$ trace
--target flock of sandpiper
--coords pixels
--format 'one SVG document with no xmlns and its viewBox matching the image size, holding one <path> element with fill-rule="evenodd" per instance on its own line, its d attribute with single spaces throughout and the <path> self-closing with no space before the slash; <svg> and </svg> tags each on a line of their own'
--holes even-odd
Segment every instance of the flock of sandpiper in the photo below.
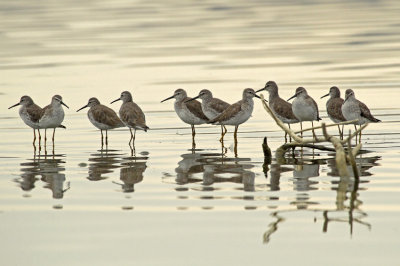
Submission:
<svg viewBox="0 0 400 266">
<path fill-rule="evenodd" d="M 225 125 L 235 126 L 234 137 L 236 141 L 239 125 L 247 121 L 253 112 L 253 97 L 261 98 L 255 93 L 265 90 L 269 92 L 269 106 L 277 118 L 288 125 L 299 122 L 302 130 L 302 121 L 317 121 L 321 120 L 316 102 L 308 94 L 305 88 L 297 87 L 295 94 L 286 101 L 279 96 L 277 83 L 269 80 L 263 88 L 256 91 L 250 88 L 245 89 L 241 100 L 233 104 L 229 104 L 222 100 L 213 97 L 211 91 L 204 89 L 199 92 L 198 96 L 192 98 L 188 97 L 186 91 L 178 88 L 171 97 L 166 98 L 162 102 L 175 98 L 174 108 L 177 114 L 182 121 L 190 125 L 192 129 L 192 144 L 195 148 L 194 138 L 195 134 L 194 126 L 207 123 L 221 125 L 221 143 L 227 131 Z M 88 103 L 77 111 L 90 107 L 87 114 L 91 123 L 101 131 L 101 144 L 104 145 L 103 129 L 106 133 L 105 140 L 106 147 L 108 143 L 107 130 L 127 126 L 132 134 L 128 145 L 134 145 L 135 137 L 137 129 L 146 131 L 150 128 L 146 125 L 145 115 L 139 106 L 133 102 L 131 92 L 123 91 L 119 98 L 111 102 L 122 101 L 118 116 L 112 109 L 100 103 L 98 99 L 94 97 L 89 99 Z M 35 145 L 37 129 L 39 136 L 39 146 L 41 137 L 39 129 L 45 129 L 45 144 L 47 139 L 46 130 L 53 129 L 52 141 L 54 142 L 55 128 L 65 128 L 62 124 L 64 117 L 63 105 L 69 108 L 62 100 L 61 95 L 54 95 L 50 104 L 43 108 L 35 104 L 31 97 L 22 95 L 20 102 L 8 108 L 9 109 L 20 105 L 19 114 L 24 123 L 32 128 L 34 133 L 33 145 Z M 372 122 L 381 122 L 373 116 L 366 105 L 356 99 L 353 90 L 347 89 L 345 93 L 345 99 L 340 98 L 340 90 L 335 86 L 330 88 L 329 93 L 321 97 L 331 96 L 326 104 L 327 113 L 331 120 L 336 123 L 355 120 L 354 126 Z M 343 136 L 343 130 L 338 125 L 340 135 Z M 292 104 L 287 101 L 294 99 Z M 201 103 L 195 99 L 202 99 Z"/>
</svg>

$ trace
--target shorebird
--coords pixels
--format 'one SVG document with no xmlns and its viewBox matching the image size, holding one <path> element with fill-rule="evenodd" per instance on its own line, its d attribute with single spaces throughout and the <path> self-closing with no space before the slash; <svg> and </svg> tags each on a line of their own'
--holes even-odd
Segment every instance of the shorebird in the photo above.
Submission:
<svg viewBox="0 0 400 266">
<path fill-rule="evenodd" d="M 195 100 L 188 102 L 191 98 L 187 96 L 186 91 L 182 89 L 176 89 L 173 95 L 161 101 L 162 102 L 175 98 L 174 108 L 176 113 L 183 122 L 191 125 L 192 131 L 192 147 L 195 148 L 195 140 L 194 142 L 195 134 L 195 129 L 194 125 L 198 125 L 203 124 L 208 122 L 209 120 L 202 110 L 200 102 Z"/>
<path fill-rule="evenodd" d="M 211 92 L 212 91 L 206 90 L 208 89 L 204 89 L 199 92 L 199 95 L 185 102 L 189 102 L 198 99 L 198 98 L 202 100 L 201 107 L 203 112 L 209 120 L 211 120 L 215 118 L 228 108 L 231 105 L 224 101 L 217 98 L 214 98 Z M 223 142 L 223 138 L 227 131 L 226 127 L 223 125 L 221 125 L 221 135 L 220 142 Z"/>
<path fill-rule="evenodd" d="M 105 142 L 107 147 L 108 143 L 108 136 L 107 131 L 111 129 L 122 127 L 124 127 L 124 123 L 120 120 L 115 111 L 110 108 L 106 106 L 101 104 L 97 98 L 93 97 L 89 99 L 88 104 L 77 110 L 77 112 L 85 108 L 90 107 L 87 113 L 89 119 L 92 124 L 101 131 L 101 142 L 102 148 L 104 144 L 103 139 L 103 130 L 106 130 L 106 135 Z"/>
<path fill-rule="evenodd" d="M 347 89 L 345 93 L 345 99 L 343 104 L 341 108 L 343 115 L 346 120 L 358 120 L 358 122 L 354 122 L 354 126 L 357 131 L 357 129 L 356 125 L 362 125 L 366 123 L 375 122 L 373 123 L 380 122 L 382 121 L 380 120 L 375 118 L 371 113 L 368 107 L 363 103 L 355 98 L 355 95 L 353 90 L 349 89 Z M 361 142 L 361 131 L 359 141 Z"/>
<path fill-rule="evenodd" d="M 64 111 L 61 105 L 63 105 L 68 108 L 70 108 L 62 101 L 62 97 L 59 95 L 54 95 L 52 98 L 51 103 L 43 108 L 42 110 L 42 114 L 39 120 L 39 124 L 40 128 L 44 128 L 45 130 L 45 144 L 46 146 L 47 136 L 47 128 L 53 128 L 53 133 L 52 140 L 54 144 L 55 130 L 58 127 L 66 128 L 62 125 L 61 124 L 64 119 Z"/>
<path fill-rule="evenodd" d="M 294 123 L 298 123 L 299 121 L 294 114 L 292 110 L 292 104 L 280 98 L 278 91 L 278 87 L 276 83 L 273 81 L 268 81 L 265 86 L 265 87 L 255 92 L 261 92 L 259 91 L 265 90 L 269 92 L 269 105 L 276 117 L 282 121 L 283 122 L 288 124 L 289 130 L 290 128 L 290 124 Z M 287 133 L 285 133 L 285 143 L 287 140 Z"/>
<path fill-rule="evenodd" d="M 120 118 L 125 125 L 129 128 L 131 135 L 130 141 L 129 142 L 129 146 L 132 143 L 134 146 L 136 131 L 137 129 L 144 130 L 146 133 L 149 128 L 146 124 L 144 112 L 141 109 L 136 103 L 132 101 L 132 96 L 130 92 L 124 90 L 119 98 L 111 102 L 111 104 L 117 101 L 122 100 L 123 103 L 120 108 L 119 113 Z M 132 127 L 134 130 L 134 136 L 132 133 Z"/>
<path fill-rule="evenodd" d="M 302 131 L 302 122 L 305 121 L 311 121 L 313 128 L 313 120 L 318 121 L 322 119 L 319 117 L 319 113 L 317 104 L 314 100 L 314 99 L 309 96 L 305 88 L 301 87 L 298 87 L 294 95 L 288 99 L 288 101 L 292 99 L 292 98 L 296 98 L 293 102 L 292 106 L 292 110 L 295 116 L 299 121 L 300 122 L 301 130 Z M 315 137 L 315 133 L 313 129 L 312 132 Z M 301 136 L 303 136 L 303 131 L 302 133 L 301 131 Z"/>
<path fill-rule="evenodd" d="M 321 97 L 321 99 L 325 97 L 330 96 L 330 97 L 326 104 L 326 108 L 329 118 L 335 123 L 339 123 L 345 121 L 346 121 L 345 117 L 343 116 L 341 108 L 343 104 L 344 100 L 340 97 L 340 89 L 335 86 L 334 86 L 330 88 L 329 93 Z M 343 138 L 343 131 L 344 125 L 342 125 L 342 129 L 341 131 L 339 124 L 338 127 L 339 133 L 341 138 Z"/>
<path fill-rule="evenodd" d="M 250 118 L 253 111 L 254 104 L 253 97 L 260 98 L 255 92 L 252 88 L 246 88 L 243 92 L 242 96 L 242 100 L 239 101 L 229 106 L 228 108 L 215 118 L 209 121 L 209 123 L 224 125 L 235 125 L 234 137 L 236 143 L 237 141 L 237 133 L 239 125 L 245 122 Z"/>
<path fill-rule="evenodd" d="M 31 97 L 25 95 L 21 97 L 20 102 L 9 107 L 8 109 L 10 109 L 19 105 L 21 105 L 20 109 L 19 110 L 19 114 L 24 123 L 33 129 L 34 137 L 33 141 L 33 145 L 35 145 L 36 137 L 35 129 L 36 130 L 38 131 L 39 139 L 39 146 L 41 137 L 39 129 L 40 128 L 39 124 L 39 120 L 42 114 L 42 108 L 35 104 L 32 99 Z"/>
</svg>

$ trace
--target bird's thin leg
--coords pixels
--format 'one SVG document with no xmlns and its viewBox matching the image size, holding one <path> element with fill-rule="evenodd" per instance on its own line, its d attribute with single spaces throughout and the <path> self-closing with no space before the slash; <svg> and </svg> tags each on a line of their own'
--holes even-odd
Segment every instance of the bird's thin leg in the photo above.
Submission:
<svg viewBox="0 0 400 266">
<path fill-rule="evenodd" d="M 292 141 L 291 136 L 290 134 L 289 136 L 289 141 L 291 142 Z M 288 124 L 289 129 L 291 130 L 290 124 Z"/>
<path fill-rule="evenodd" d="M 235 126 L 234 137 L 234 149 L 235 157 L 236 157 L 238 156 L 237 151 L 237 142 L 238 144 L 237 139 L 238 126 L 239 125 Z"/>
<path fill-rule="evenodd" d="M 220 142 L 223 143 L 223 141 L 224 137 L 227 132 L 227 130 L 225 126 L 226 125 L 221 125 L 221 135 Z"/>
<path fill-rule="evenodd" d="M 136 127 L 134 130 L 133 143 L 134 145 L 136 133 Z"/>
<path fill-rule="evenodd" d="M 54 145 L 55 135 L 55 130 L 56 130 L 54 127 L 53 132 L 52 141 Z"/>
<path fill-rule="evenodd" d="M 359 134 L 359 143 L 361 143 L 362 131 L 360 131 Z M 361 128 L 361 125 L 360 126 Z"/>
<path fill-rule="evenodd" d="M 133 139 L 133 135 L 132 130 L 133 129 L 129 128 L 131 136 L 129 143 L 129 146 L 131 146 L 131 143 Z"/>
<path fill-rule="evenodd" d="M 47 136 L 47 129 L 45 129 L 45 135 L 44 139 L 45 143 L 44 144 L 46 148 Z"/>
<path fill-rule="evenodd" d="M 34 147 L 35 145 L 36 137 L 36 133 L 34 128 L 33 130 L 34 136 L 33 143 Z"/>
<path fill-rule="evenodd" d="M 40 131 L 41 130 L 37 129 L 38 130 L 39 140 L 39 153 L 41 150 L 41 136 Z"/>
<path fill-rule="evenodd" d="M 338 125 L 338 128 L 340 139 L 342 139 L 342 136 L 341 138 L 342 134 L 340 129 L 340 125 Z"/>
<path fill-rule="evenodd" d="M 194 150 L 196 146 L 195 139 L 195 134 L 196 136 L 195 129 L 194 125 L 191 125 L 192 131 L 192 149 Z"/>
<path fill-rule="evenodd" d="M 317 140 L 317 137 L 315 133 L 314 129 L 312 129 L 313 137 L 313 139 Z M 313 121 L 311 121 L 312 125 L 312 128 L 314 128 Z"/>
<path fill-rule="evenodd" d="M 102 150 L 104 145 L 103 138 L 103 133 L 101 129 L 101 144 Z"/>
<path fill-rule="evenodd" d="M 302 122 L 300 122 L 301 132 L 301 137 L 303 138 L 302 124 Z"/>
</svg>

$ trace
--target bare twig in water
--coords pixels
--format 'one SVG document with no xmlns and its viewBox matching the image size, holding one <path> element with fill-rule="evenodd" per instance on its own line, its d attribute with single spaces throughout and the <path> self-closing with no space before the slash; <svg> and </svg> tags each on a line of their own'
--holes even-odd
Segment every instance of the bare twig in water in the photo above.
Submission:
<svg viewBox="0 0 400 266">
<path fill-rule="evenodd" d="M 353 124 L 356 120 L 330 124 L 321 123 L 321 126 L 309 128 L 301 131 L 308 131 L 318 129 L 322 129 L 323 136 L 317 137 L 314 133 L 312 138 L 305 138 L 299 137 L 296 133 L 302 132 L 300 131 L 295 132 L 286 126 L 282 121 L 278 119 L 268 105 L 264 100 L 264 97 L 261 93 L 261 101 L 264 108 L 275 121 L 277 125 L 295 141 L 281 145 L 276 151 L 276 155 L 277 161 L 284 161 L 284 155 L 290 148 L 303 147 L 308 147 L 321 150 L 330 151 L 335 151 L 336 153 L 335 160 L 340 177 L 348 177 L 349 175 L 347 165 L 347 161 L 355 163 L 354 157 L 357 155 L 361 148 L 360 144 L 353 149 L 352 150 L 350 144 L 352 138 L 361 132 L 368 124 L 365 124 L 352 134 L 349 134 L 349 137 L 342 141 L 334 136 L 328 134 L 327 127 L 329 127 L 347 124 Z M 321 145 L 316 145 L 313 143 L 321 143 L 323 142 L 329 142 L 333 145 L 334 149 Z M 343 144 L 347 144 L 349 152 L 347 156 Z"/>
</svg>

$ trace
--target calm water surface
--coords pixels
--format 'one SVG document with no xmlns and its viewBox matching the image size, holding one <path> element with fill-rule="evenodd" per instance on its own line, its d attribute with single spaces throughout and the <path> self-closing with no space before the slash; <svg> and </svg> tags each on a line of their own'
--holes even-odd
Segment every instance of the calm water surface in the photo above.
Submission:
<svg viewBox="0 0 400 266">
<path fill-rule="evenodd" d="M 121 1 L 1 1 L 0 6 L 1 29 L 0 34 L 0 137 L 0 175 L 1 265 L 125 265 L 135 263 L 141 265 L 222 265 L 264 264 L 293 265 L 399 265 L 400 207 L 399 151 L 400 143 L 399 71 L 400 43 L 399 1 L 253 1 Z M 366 103 L 383 123 L 369 125 L 363 136 L 363 154 L 356 157 L 361 180 L 339 178 L 331 153 L 305 149 L 303 155 L 288 156 L 286 164 L 264 161 L 261 144 L 266 135 L 273 151 L 283 143 L 283 135 L 257 99 L 252 119 L 239 128 L 238 148 L 235 155 L 231 127 L 223 149 L 219 142 L 220 128 L 206 125 L 197 127 L 196 150 L 192 152 L 190 128 L 177 118 L 171 102 L 159 103 L 177 88 L 185 88 L 192 97 L 205 88 L 212 90 L 215 96 L 232 103 L 240 99 L 242 91 L 245 87 L 260 88 L 269 80 L 274 80 L 279 84 L 282 98 L 290 98 L 297 86 L 305 86 L 317 102 L 324 121 L 329 122 L 325 110 L 326 99 L 319 99 L 332 85 L 355 90 L 357 98 Z M 108 150 L 101 150 L 99 132 L 89 122 L 84 111 L 74 112 L 95 95 L 106 106 L 124 90 L 132 90 L 134 99 L 144 110 L 150 131 L 137 133 L 135 152 L 128 147 L 129 133 L 127 129 L 110 130 Z M 53 94 L 61 94 L 69 108 L 63 124 L 68 128 L 56 130 L 56 143 L 35 151 L 32 145 L 32 131 L 23 124 L 16 109 L 7 110 L 25 94 L 31 95 L 39 106 L 48 105 Z M 120 102 L 110 106 L 118 111 Z"/>
</svg>

